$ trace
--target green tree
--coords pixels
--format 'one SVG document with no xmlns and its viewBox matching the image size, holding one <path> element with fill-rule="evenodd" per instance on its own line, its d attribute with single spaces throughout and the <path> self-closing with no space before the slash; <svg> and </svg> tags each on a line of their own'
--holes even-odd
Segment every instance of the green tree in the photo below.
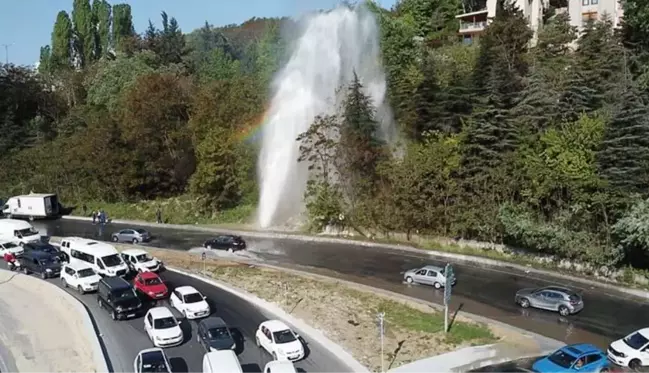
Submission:
<svg viewBox="0 0 649 373">
<path fill-rule="evenodd" d="M 73 0 L 72 20 L 74 25 L 74 39 L 73 43 L 74 53 L 74 57 L 80 67 L 82 68 L 91 63 L 94 59 L 94 50 L 97 22 L 94 18 L 89 0 Z"/>
<path fill-rule="evenodd" d="M 132 19 L 131 8 L 129 4 L 114 4 L 112 10 L 112 32 L 111 39 L 113 48 L 116 52 L 125 53 L 130 52 L 131 43 L 133 38 L 135 35 L 135 31 Z"/>
<path fill-rule="evenodd" d="M 112 9 L 109 3 L 105 0 L 93 0 L 92 8 L 93 18 L 96 23 L 96 32 L 93 45 L 95 58 L 98 59 L 108 56 L 110 54 L 111 40 Z"/>
<path fill-rule="evenodd" d="M 40 52 L 38 70 L 39 74 L 46 76 L 50 75 L 52 73 L 51 58 L 51 47 L 49 45 L 41 47 Z"/>
<path fill-rule="evenodd" d="M 57 17 L 52 34 L 51 53 L 51 67 L 56 71 L 70 68 L 72 63 L 73 26 L 68 13 L 64 11 L 60 11 L 57 16 Z"/>
<path fill-rule="evenodd" d="M 162 22 L 162 29 L 159 33 L 158 38 L 158 42 L 155 49 L 164 64 L 177 64 L 182 62 L 182 58 L 186 55 L 185 38 L 175 18 L 169 18 L 166 12 L 161 12 Z"/>
</svg>

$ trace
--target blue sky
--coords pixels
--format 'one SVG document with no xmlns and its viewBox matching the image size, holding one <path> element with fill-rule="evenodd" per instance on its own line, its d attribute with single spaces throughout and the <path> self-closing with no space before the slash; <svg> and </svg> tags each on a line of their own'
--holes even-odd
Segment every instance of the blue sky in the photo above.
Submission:
<svg viewBox="0 0 649 373">
<path fill-rule="evenodd" d="M 138 33 L 146 28 L 149 18 L 159 26 L 161 10 L 177 19 L 184 32 L 188 32 L 203 25 L 205 21 L 218 26 L 227 24 L 240 23 L 254 16 L 259 17 L 294 16 L 306 11 L 318 9 L 329 9 L 337 4 L 340 0 L 170 0 L 108 0 L 112 4 L 123 2 L 131 4 L 134 22 Z M 63 10 L 71 11 L 73 0 L 16 0 L 3 2 L 0 13 L 0 44 L 10 44 L 8 52 L 10 63 L 32 65 L 38 61 L 40 47 L 50 43 L 52 27 L 58 11 Z M 383 7 L 390 8 L 397 0 L 377 0 Z M 0 57 L 3 63 L 6 58 L 4 46 L 0 46 Z"/>
</svg>

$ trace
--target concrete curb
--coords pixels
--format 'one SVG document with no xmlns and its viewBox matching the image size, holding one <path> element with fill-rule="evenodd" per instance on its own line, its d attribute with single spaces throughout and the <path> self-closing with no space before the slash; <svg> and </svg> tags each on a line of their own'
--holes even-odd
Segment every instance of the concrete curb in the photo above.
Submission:
<svg viewBox="0 0 649 373">
<path fill-rule="evenodd" d="M 289 314 L 279 307 L 258 297 L 243 290 L 234 287 L 217 280 L 201 276 L 170 267 L 166 267 L 166 269 L 204 282 L 228 292 L 269 313 L 273 317 L 281 320 L 298 331 L 299 333 L 307 336 L 312 340 L 316 341 L 335 355 L 354 372 L 365 373 L 370 373 L 370 371 L 356 360 L 346 351 L 340 346 L 329 339 L 321 332 L 302 321 Z"/>
<path fill-rule="evenodd" d="M 91 335 L 90 338 L 96 367 L 96 373 L 105 373 L 109 372 L 107 361 L 107 357 L 106 357 L 99 341 L 99 337 L 90 316 L 90 314 L 83 303 L 67 292 L 57 286 L 46 281 L 43 282 L 56 291 L 62 294 L 65 299 L 75 307 L 83 320 L 86 330 L 90 331 Z M 14 274 L 14 272 L 2 269 L 0 269 L 2 271 Z M 21 276 L 25 276 L 23 273 L 15 273 L 15 275 Z"/>
<path fill-rule="evenodd" d="M 226 233 L 259 238 L 289 239 L 306 242 L 312 242 L 335 243 L 366 247 L 372 247 L 426 255 L 487 267 L 495 267 L 516 270 L 575 282 L 590 286 L 603 288 L 642 298 L 649 299 L 649 291 L 630 288 L 607 282 L 603 280 L 598 281 L 560 273 L 492 259 L 467 255 L 420 249 L 405 245 L 397 244 L 388 244 L 369 241 L 358 241 L 349 239 L 270 232 L 242 231 L 190 225 L 166 224 L 160 224 L 148 222 L 117 219 L 110 221 L 119 224 L 127 224 L 153 227 L 157 227 L 204 232 Z M 90 218 L 75 216 L 63 216 L 62 218 L 68 220 L 91 221 Z"/>
</svg>

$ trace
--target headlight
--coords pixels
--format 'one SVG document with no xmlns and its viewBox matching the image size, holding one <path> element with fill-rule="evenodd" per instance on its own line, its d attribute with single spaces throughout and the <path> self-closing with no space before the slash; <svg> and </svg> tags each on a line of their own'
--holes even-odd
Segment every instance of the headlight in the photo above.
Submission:
<svg viewBox="0 0 649 373">
<path fill-rule="evenodd" d="M 45 270 L 47 273 L 51 273 L 53 271 L 49 268 L 48 268 Z"/>
<path fill-rule="evenodd" d="M 625 358 L 628 356 L 624 353 L 619 353 L 620 355 L 620 357 Z"/>
<path fill-rule="evenodd" d="M 156 339 L 154 340 L 161 341 L 162 339 L 162 338 L 158 336 L 153 337 Z"/>
</svg>

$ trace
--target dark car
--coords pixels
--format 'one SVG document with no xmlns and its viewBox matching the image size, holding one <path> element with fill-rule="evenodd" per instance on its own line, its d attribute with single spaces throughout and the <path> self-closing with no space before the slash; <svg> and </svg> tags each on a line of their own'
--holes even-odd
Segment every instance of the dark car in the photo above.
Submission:
<svg viewBox="0 0 649 373">
<path fill-rule="evenodd" d="M 233 235 L 221 235 L 206 241 L 205 240 L 204 247 L 208 249 L 226 250 L 230 252 L 246 249 L 246 244 L 242 237 Z"/>
<path fill-rule="evenodd" d="M 23 244 L 24 253 L 31 252 L 40 252 L 49 254 L 56 258 L 60 261 L 68 261 L 66 254 L 60 250 L 56 247 L 48 243 L 40 242 L 34 242 L 30 243 Z"/>
<path fill-rule="evenodd" d="M 125 280 L 119 277 L 105 277 L 98 283 L 97 296 L 99 307 L 108 310 L 113 320 L 118 320 L 136 317 L 142 312 L 142 303 L 138 297 L 133 287 Z"/>
<path fill-rule="evenodd" d="M 204 347 L 207 352 L 219 350 L 234 350 L 236 347 L 236 343 L 230 332 L 228 327 L 224 320 L 218 317 L 208 317 L 208 318 L 201 320 L 198 325 L 197 338 L 198 342 Z"/>
<path fill-rule="evenodd" d="M 46 252 L 34 251 L 25 251 L 25 253 L 19 258 L 21 267 L 25 274 L 35 273 L 40 275 L 42 279 L 59 277 L 61 270 L 61 263 L 58 257 L 52 255 Z"/>
</svg>

